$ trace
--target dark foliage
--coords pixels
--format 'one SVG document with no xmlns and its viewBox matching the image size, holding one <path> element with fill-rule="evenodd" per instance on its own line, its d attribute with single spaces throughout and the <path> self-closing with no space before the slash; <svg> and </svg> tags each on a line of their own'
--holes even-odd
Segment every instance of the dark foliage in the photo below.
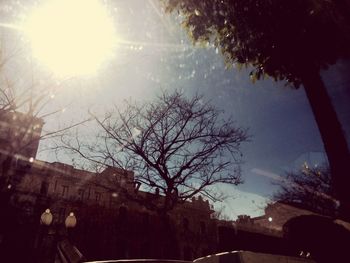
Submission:
<svg viewBox="0 0 350 263">
<path fill-rule="evenodd" d="M 302 75 L 306 73 L 310 67 L 318 71 L 336 62 L 338 58 L 349 55 L 350 27 L 348 16 L 349 10 L 348 4 L 339 5 L 340 1 L 291 0 L 284 1 L 274 0 L 216 0 L 212 1 L 180 0 L 164 0 L 168 11 L 179 11 L 183 16 L 183 24 L 195 42 L 202 41 L 212 42 L 221 49 L 222 53 L 229 64 L 238 63 L 255 67 L 251 74 L 253 79 L 259 79 L 265 75 L 271 76 L 276 80 L 284 79 L 298 87 L 302 82 Z"/>
</svg>

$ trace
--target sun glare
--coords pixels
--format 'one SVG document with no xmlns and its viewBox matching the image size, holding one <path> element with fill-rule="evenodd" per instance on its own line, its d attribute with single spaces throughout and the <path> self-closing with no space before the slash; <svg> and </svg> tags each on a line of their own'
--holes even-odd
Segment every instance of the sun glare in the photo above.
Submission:
<svg viewBox="0 0 350 263">
<path fill-rule="evenodd" d="M 112 20 L 107 11 L 106 7 L 99 0 L 49 0 L 36 8 L 28 15 L 23 28 L 30 42 L 33 54 L 33 56 L 50 68 L 56 74 L 62 76 L 71 76 L 92 74 L 96 72 L 101 64 L 113 55 L 116 41 L 114 25 Z"/>
</svg>

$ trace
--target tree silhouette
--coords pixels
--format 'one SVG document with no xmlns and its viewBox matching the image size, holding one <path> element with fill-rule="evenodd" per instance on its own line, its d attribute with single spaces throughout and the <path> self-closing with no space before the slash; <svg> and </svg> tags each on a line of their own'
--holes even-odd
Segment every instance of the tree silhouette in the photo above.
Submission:
<svg viewBox="0 0 350 263">
<path fill-rule="evenodd" d="M 77 153 L 85 159 L 103 166 L 117 167 L 135 172 L 135 189 L 131 191 L 125 186 L 124 193 L 128 198 L 156 212 L 161 215 L 165 215 L 178 204 L 184 202 L 201 193 L 211 199 L 217 199 L 221 197 L 211 190 L 210 186 L 220 183 L 237 184 L 241 183 L 239 164 L 241 160 L 240 144 L 248 140 L 247 130 L 235 126 L 232 120 L 222 120 L 220 112 L 199 96 L 188 99 L 182 93 L 176 92 L 170 93 L 164 92 L 153 101 L 141 104 L 128 101 L 123 110 L 118 109 L 109 113 L 103 118 L 94 117 L 101 130 L 95 142 L 83 142 L 79 137 L 71 138 L 64 135 L 61 147 Z M 137 192 L 140 186 L 145 192 Z"/>
<path fill-rule="evenodd" d="M 287 173 L 287 179 L 281 182 L 277 183 L 280 187 L 279 191 L 273 195 L 273 200 L 277 202 L 281 202 L 309 210 L 319 214 L 335 217 L 337 215 L 338 205 L 337 201 L 334 197 L 334 193 L 331 184 L 331 174 L 328 166 L 313 167 L 309 167 L 305 164 L 302 169 L 296 172 L 291 172 Z"/>
<path fill-rule="evenodd" d="M 305 90 L 321 135 L 328 158 L 332 174 L 332 179 L 337 196 L 341 201 L 341 207 L 348 206 L 349 195 L 348 190 L 350 179 L 347 164 L 349 160 L 349 149 L 340 124 L 320 74 L 320 70 L 326 68 L 341 58 L 349 58 L 350 50 L 350 35 L 349 2 L 344 0 L 323 1 L 305 0 L 288 0 L 284 1 L 274 0 L 206 0 L 202 1 L 190 0 L 164 0 L 167 12 L 178 11 L 182 16 L 183 24 L 191 36 L 194 42 L 211 42 L 220 49 L 228 65 L 236 64 L 249 66 L 253 67 L 250 75 L 253 81 L 269 76 L 276 80 L 284 80 L 293 87 L 297 88 L 302 84 Z M 344 215 L 349 213 L 350 209 L 345 207 L 341 210 Z"/>
</svg>

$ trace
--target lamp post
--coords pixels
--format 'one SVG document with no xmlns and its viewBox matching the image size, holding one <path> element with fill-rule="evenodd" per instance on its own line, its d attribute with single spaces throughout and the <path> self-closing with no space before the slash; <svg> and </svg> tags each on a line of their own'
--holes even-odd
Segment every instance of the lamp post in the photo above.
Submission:
<svg viewBox="0 0 350 263">
<path fill-rule="evenodd" d="M 49 227 L 52 223 L 53 219 L 53 216 L 50 210 L 51 209 L 47 209 L 41 214 L 40 219 L 40 223 L 41 227 L 39 229 L 39 233 L 36 246 L 37 250 L 38 262 L 44 262 L 48 261 L 46 259 L 50 258 L 51 251 L 50 247 L 52 246 L 52 243 L 49 237 L 50 231 Z"/>
<path fill-rule="evenodd" d="M 50 209 L 46 209 L 41 215 L 40 219 L 40 223 L 43 227 L 40 232 L 39 238 L 40 242 L 39 257 L 40 258 L 39 262 L 53 262 L 57 244 L 57 242 L 67 235 L 67 231 L 69 239 L 71 230 L 71 229 L 75 227 L 77 223 L 77 219 L 73 212 L 70 212 L 66 218 L 64 224 L 66 230 L 63 230 L 63 234 L 60 230 L 61 226 L 57 225 L 53 228 L 49 228 L 53 221 L 53 216 Z M 43 231 L 45 232 L 43 235 Z"/>
<path fill-rule="evenodd" d="M 65 226 L 66 228 L 69 241 L 72 241 L 72 229 L 76 226 L 77 222 L 77 220 L 73 212 L 70 212 L 66 219 L 65 220 Z"/>
</svg>

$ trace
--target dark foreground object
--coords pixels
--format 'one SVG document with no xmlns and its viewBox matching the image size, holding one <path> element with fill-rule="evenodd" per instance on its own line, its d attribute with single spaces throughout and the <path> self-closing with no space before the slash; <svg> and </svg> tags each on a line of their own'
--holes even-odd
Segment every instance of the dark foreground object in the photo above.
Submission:
<svg viewBox="0 0 350 263">
<path fill-rule="evenodd" d="M 191 263 L 192 261 L 171 260 L 157 259 L 131 259 L 129 260 L 112 260 L 98 261 L 94 261 L 84 262 L 87 263 L 125 263 Z"/>
<path fill-rule="evenodd" d="M 290 247 L 294 248 L 296 253 L 300 251 L 309 252 L 312 258 L 316 260 L 316 262 L 322 263 L 345 262 L 350 262 L 349 243 L 350 245 L 350 231 L 341 225 L 334 222 L 333 219 L 316 215 L 306 215 L 293 218 L 284 225 L 284 231 L 285 237 L 289 243 Z"/>
<path fill-rule="evenodd" d="M 315 261 L 309 259 L 278 255 L 259 253 L 247 251 L 233 251 L 231 252 L 226 252 L 218 254 L 208 256 L 197 259 L 192 262 L 196 263 L 315 263 Z M 85 262 L 88 263 L 149 263 L 190 263 L 190 261 L 168 260 L 146 259 L 137 259 L 133 260 L 117 260 L 101 261 Z"/>
<path fill-rule="evenodd" d="M 226 252 L 208 256 L 197 259 L 192 262 L 197 263 L 315 263 L 315 261 L 309 259 L 303 258 L 272 254 L 260 253 L 248 251 L 233 251 L 231 252 Z"/>
</svg>

